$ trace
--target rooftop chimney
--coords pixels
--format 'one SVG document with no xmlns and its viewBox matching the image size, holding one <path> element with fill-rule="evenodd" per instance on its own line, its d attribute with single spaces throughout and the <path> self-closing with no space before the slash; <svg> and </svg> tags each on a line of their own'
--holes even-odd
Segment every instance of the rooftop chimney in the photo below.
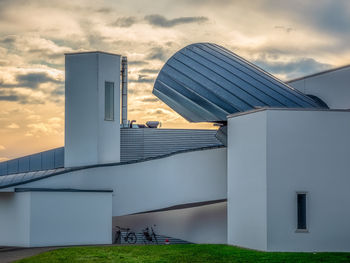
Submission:
<svg viewBox="0 0 350 263">
<path fill-rule="evenodd" d="M 127 57 L 123 56 L 122 59 L 122 67 L 121 71 L 122 77 L 122 127 L 128 127 L 127 108 L 127 97 L 128 73 Z"/>
</svg>

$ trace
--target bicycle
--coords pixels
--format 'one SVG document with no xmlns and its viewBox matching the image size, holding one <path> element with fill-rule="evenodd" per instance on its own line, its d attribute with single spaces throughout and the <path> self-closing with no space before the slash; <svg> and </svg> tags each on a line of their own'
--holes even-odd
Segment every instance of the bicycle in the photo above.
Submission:
<svg viewBox="0 0 350 263">
<path fill-rule="evenodd" d="M 122 228 L 118 226 L 116 226 L 117 230 L 114 243 L 121 243 L 121 238 L 123 238 L 125 242 L 129 243 L 130 244 L 135 244 L 137 242 L 137 238 L 135 232 L 131 231 L 130 232 L 130 228 Z M 126 231 L 126 235 L 125 233 L 124 237 L 121 231 Z"/>
<path fill-rule="evenodd" d="M 158 239 L 157 241 L 156 233 L 155 233 L 153 228 L 151 225 L 151 233 L 148 226 L 147 228 L 146 226 L 146 228 L 142 230 L 143 234 L 143 240 L 144 244 L 149 243 L 154 243 L 158 244 Z M 154 226 L 156 226 L 155 224 Z"/>
</svg>

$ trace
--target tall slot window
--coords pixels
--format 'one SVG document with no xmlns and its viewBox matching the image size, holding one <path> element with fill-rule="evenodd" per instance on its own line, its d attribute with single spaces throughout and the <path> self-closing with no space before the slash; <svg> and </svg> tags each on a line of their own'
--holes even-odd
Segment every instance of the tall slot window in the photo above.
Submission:
<svg viewBox="0 0 350 263">
<path fill-rule="evenodd" d="M 305 192 L 303 193 L 298 192 L 297 195 L 297 230 L 305 231 L 307 230 L 307 226 L 306 209 L 307 209 L 306 205 L 307 195 Z"/>
<path fill-rule="evenodd" d="M 113 121 L 114 119 L 114 82 L 105 82 L 105 120 L 108 121 Z"/>
</svg>

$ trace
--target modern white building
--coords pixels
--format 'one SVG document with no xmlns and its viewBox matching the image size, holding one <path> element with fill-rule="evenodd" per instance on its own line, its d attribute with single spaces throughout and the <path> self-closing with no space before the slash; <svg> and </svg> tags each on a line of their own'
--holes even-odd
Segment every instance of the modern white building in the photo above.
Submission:
<svg viewBox="0 0 350 263">
<path fill-rule="evenodd" d="M 112 244 L 115 226 L 129 227 L 138 233 L 146 226 L 155 225 L 158 234 L 196 243 L 220 243 L 267 251 L 350 251 L 350 130 L 350 67 L 344 67 L 284 83 L 233 53 L 215 44 L 200 43 L 188 46 L 174 54 L 163 67 L 155 81 L 153 93 L 186 119 L 193 122 L 212 122 L 220 126 L 218 130 L 194 130 L 160 129 L 150 122 L 147 126 L 128 124 L 126 117 L 126 84 L 127 74 L 126 60 L 118 55 L 100 52 L 66 54 L 66 110 L 65 147 L 0 163 L 0 245 L 29 247 L 59 245 Z M 122 122 L 121 126 L 120 113 L 122 108 Z M 123 99 L 120 90 L 121 82 Z"/>
</svg>

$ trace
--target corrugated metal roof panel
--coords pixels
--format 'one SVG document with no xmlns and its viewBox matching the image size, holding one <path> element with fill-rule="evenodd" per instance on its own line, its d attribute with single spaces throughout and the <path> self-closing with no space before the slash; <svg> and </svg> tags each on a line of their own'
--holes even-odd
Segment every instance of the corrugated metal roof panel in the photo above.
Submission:
<svg viewBox="0 0 350 263">
<path fill-rule="evenodd" d="M 226 121 L 226 116 L 233 113 L 247 111 L 259 107 L 269 107 L 316 108 L 320 107 L 315 101 L 298 91 L 290 87 L 270 74 L 226 49 L 215 44 L 207 43 L 196 43 L 188 46 L 175 53 L 166 63 L 161 70 L 155 82 L 153 92 L 158 97 L 169 106 L 189 121 L 194 122 L 205 122 Z"/>
<path fill-rule="evenodd" d="M 152 157 L 160 156 L 175 152 L 206 147 L 222 145 L 220 141 L 215 138 L 216 130 L 201 130 L 179 129 L 149 129 L 121 129 L 121 160 L 122 162 L 134 160 L 144 159 Z"/>
</svg>

